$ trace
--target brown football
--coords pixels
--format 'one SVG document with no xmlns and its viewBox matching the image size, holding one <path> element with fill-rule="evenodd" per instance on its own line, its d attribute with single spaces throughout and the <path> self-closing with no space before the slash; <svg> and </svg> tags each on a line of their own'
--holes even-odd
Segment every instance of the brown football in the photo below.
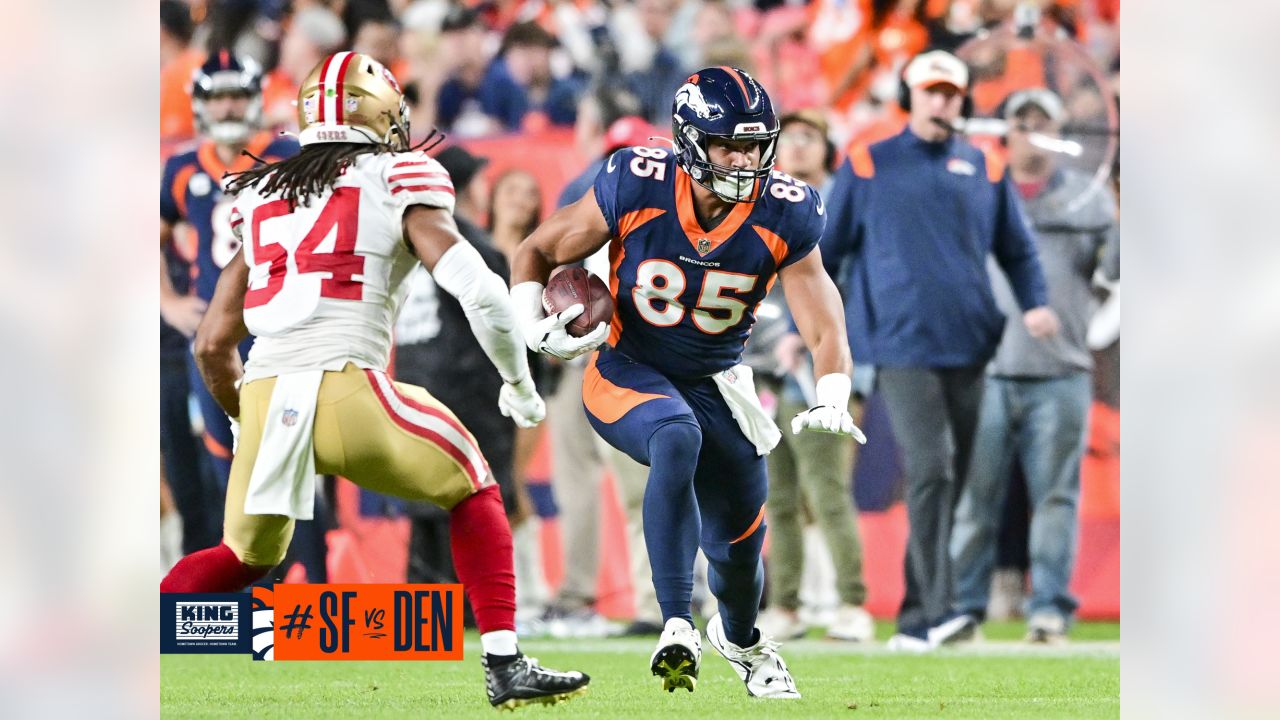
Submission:
<svg viewBox="0 0 1280 720">
<path fill-rule="evenodd" d="M 608 287 L 601 279 L 581 267 L 565 266 L 554 271 L 549 279 L 543 294 L 544 309 L 549 315 L 560 312 L 576 304 L 582 304 L 585 311 L 565 327 L 568 334 L 575 337 L 580 337 L 589 333 L 601 322 L 610 323 L 614 312 L 614 303 Z"/>
</svg>

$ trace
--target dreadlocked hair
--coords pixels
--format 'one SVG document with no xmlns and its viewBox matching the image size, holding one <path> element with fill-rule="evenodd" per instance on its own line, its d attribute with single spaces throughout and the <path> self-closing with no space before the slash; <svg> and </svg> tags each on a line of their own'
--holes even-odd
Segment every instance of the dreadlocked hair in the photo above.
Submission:
<svg viewBox="0 0 1280 720">
<path fill-rule="evenodd" d="M 349 166 L 355 162 L 359 155 L 367 153 L 378 154 L 398 151 L 392 145 L 384 143 L 324 143 L 305 146 L 297 155 L 274 163 L 269 163 L 246 150 L 241 152 L 260 163 L 252 169 L 229 174 L 228 192 L 234 195 L 249 187 L 258 187 L 258 192 L 265 196 L 278 194 L 293 207 L 309 205 L 311 198 L 320 195 L 333 186 Z M 444 134 L 434 129 L 423 141 L 408 149 L 409 152 L 432 150 L 444 140 Z"/>
</svg>

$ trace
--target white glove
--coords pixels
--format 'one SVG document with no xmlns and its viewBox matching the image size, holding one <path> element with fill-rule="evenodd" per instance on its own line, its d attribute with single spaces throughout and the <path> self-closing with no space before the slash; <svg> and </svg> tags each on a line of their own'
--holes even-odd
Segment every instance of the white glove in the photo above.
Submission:
<svg viewBox="0 0 1280 720">
<path fill-rule="evenodd" d="M 533 351 L 555 356 L 568 361 L 595 350 L 608 337 L 609 327 L 607 323 L 602 322 L 592 331 L 583 337 L 572 337 L 564 328 L 584 311 L 583 304 L 576 304 L 557 314 L 546 317 L 526 329 L 526 342 Z"/>
<path fill-rule="evenodd" d="M 498 404 L 502 415 L 511 418 L 520 428 L 532 428 L 544 419 L 546 414 L 546 404 L 537 392 L 530 376 L 527 374 L 515 383 L 504 383 L 500 391 Z"/>
<path fill-rule="evenodd" d="M 230 428 L 233 439 L 232 448 L 233 455 L 238 451 L 238 442 L 240 431 L 240 424 L 237 418 L 232 418 L 228 416 L 230 423 Z"/>
<path fill-rule="evenodd" d="M 583 304 L 576 304 L 556 314 L 547 316 L 542 306 L 542 297 L 544 286 L 540 283 L 529 281 L 513 287 L 511 293 L 514 311 L 517 315 L 526 344 L 533 351 L 568 360 L 589 353 L 606 340 L 609 330 L 608 324 L 602 322 L 592 331 L 583 337 L 572 337 L 564 328 L 585 310 Z"/>
<path fill-rule="evenodd" d="M 855 425 L 848 411 L 848 406 L 851 393 L 851 378 L 839 372 L 822 376 L 816 383 L 816 396 L 818 405 L 796 415 L 792 421 L 792 433 L 798 434 L 805 429 L 822 432 L 852 436 L 860 444 L 866 444 L 866 438 L 862 431 Z"/>
</svg>

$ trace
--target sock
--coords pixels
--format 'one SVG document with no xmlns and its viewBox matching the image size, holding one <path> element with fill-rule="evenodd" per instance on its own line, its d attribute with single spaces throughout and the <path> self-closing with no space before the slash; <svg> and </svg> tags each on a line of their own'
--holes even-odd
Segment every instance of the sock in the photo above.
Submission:
<svg viewBox="0 0 1280 720">
<path fill-rule="evenodd" d="M 214 547 L 199 551 L 185 557 L 174 566 L 162 581 L 160 587 L 160 592 L 232 592 L 237 591 L 264 576 L 271 570 L 271 566 L 252 566 L 244 564 L 224 542 Z"/>
<path fill-rule="evenodd" d="M 492 659 L 502 660 L 508 658 L 513 659 L 519 655 L 516 632 L 507 630 L 499 630 L 481 634 L 480 638 L 483 652 Z"/>
<path fill-rule="evenodd" d="M 681 618 L 692 623 L 691 607 L 693 582 L 693 568 L 698 546 L 700 523 L 693 485 L 693 477 L 702 443 L 701 430 L 692 422 L 679 421 L 666 424 L 654 432 L 649 441 L 650 472 L 643 500 L 643 518 L 644 536 L 652 571 L 653 584 L 662 613 L 664 623 L 672 618 Z"/>
<path fill-rule="evenodd" d="M 481 635 L 496 631 L 510 631 L 514 639 L 515 621 L 515 590 L 512 537 L 498 486 L 492 484 L 457 504 L 450 513 L 450 531 L 452 554 L 458 578 L 463 585 Z"/>
</svg>

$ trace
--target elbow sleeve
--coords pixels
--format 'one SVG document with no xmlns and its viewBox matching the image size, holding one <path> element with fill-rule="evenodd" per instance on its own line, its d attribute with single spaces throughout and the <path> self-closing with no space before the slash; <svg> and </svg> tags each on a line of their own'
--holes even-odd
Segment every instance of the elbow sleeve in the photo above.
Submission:
<svg viewBox="0 0 1280 720">
<path fill-rule="evenodd" d="M 480 344 L 505 380 L 512 382 L 520 380 L 528 371 L 524 345 L 516 335 L 514 320 L 506 285 L 498 275 L 488 268 L 478 251 L 468 243 L 458 242 L 444 253 L 434 267 L 432 275 L 437 285 L 456 298 L 459 302 Z"/>
</svg>

